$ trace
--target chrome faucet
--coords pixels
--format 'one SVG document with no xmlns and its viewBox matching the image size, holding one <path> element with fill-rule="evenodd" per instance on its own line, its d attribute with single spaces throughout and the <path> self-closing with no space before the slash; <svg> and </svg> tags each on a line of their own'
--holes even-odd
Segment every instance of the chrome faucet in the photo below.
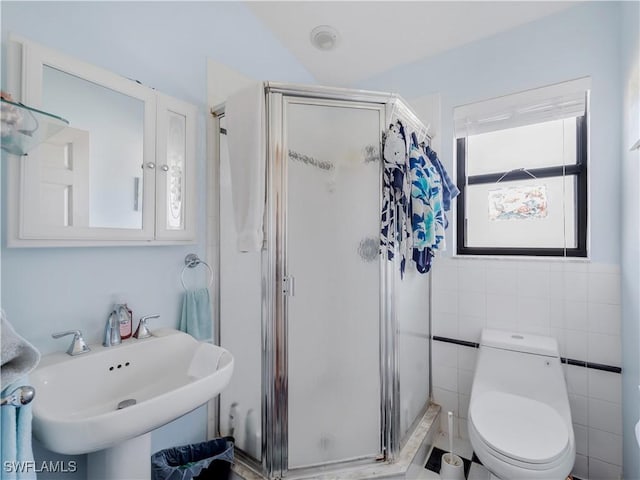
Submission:
<svg viewBox="0 0 640 480">
<path fill-rule="evenodd" d="M 150 319 L 159 318 L 160 316 L 159 314 L 150 315 L 144 316 L 140 319 L 138 326 L 132 337 L 139 339 L 143 339 L 152 336 L 151 332 L 148 329 L 147 321 Z"/>
<path fill-rule="evenodd" d="M 105 326 L 104 335 L 103 346 L 110 347 L 121 343 L 120 326 L 120 315 L 121 311 L 125 309 L 125 305 L 119 304 L 121 305 L 116 305 L 109 315 Z"/>
<path fill-rule="evenodd" d="M 55 333 L 52 334 L 52 337 L 57 339 L 68 335 L 74 335 L 72 342 L 68 349 L 66 353 L 73 356 L 85 353 L 90 351 L 90 349 L 83 338 L 82 334 L 80 330 L 70 330 L 72 331 L 67 331 Z"/>
</svg>

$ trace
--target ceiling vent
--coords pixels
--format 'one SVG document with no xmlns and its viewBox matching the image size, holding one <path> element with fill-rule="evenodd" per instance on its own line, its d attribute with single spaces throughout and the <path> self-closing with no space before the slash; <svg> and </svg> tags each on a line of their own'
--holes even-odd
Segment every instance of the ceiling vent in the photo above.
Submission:
<svg viewBox="0 0 640 480">
<path fill-rule="evenodd" d="M 329 51 L 335 49 L 338 45 L 340 38 L 338 31 L 333 27 L 326 25 L 321 25 L 316 27 L 311 31 L 310 40 L 313 46 L 322 51 Z"/>
</svg>

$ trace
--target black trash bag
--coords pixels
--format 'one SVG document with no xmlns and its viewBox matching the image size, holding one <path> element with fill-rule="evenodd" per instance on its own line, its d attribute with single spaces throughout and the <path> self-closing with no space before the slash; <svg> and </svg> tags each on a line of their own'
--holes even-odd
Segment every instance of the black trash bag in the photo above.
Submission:
<svg viewBox="0 0 640 480">
<path fill-rule="evenodd" d="M 151 456 L 151 466 L 152 480 L 227 480 L 230 476 L 231 466 L 234 460 L 234 437 L 224 437 L 199 443 L 175 447 L 159 451 Z"/>
</svg>

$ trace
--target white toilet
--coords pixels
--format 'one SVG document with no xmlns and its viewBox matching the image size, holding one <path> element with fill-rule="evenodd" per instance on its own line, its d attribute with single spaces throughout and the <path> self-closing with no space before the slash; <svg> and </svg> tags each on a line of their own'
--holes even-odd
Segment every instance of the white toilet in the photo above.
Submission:
<svg viewBox="0 0 640 480">
<path fill-rule="evenodd" d="M 469 436 L 476 455 L 487 469 L 496 477 L 503 480 L 564 480 L 572 470 L 575 459 L 575 441 L 565 380 L 560 360 L 557 342 L 555 338 L 497 330 L 483 329 L 469 406 L 468 423 Z"/>
</svg>

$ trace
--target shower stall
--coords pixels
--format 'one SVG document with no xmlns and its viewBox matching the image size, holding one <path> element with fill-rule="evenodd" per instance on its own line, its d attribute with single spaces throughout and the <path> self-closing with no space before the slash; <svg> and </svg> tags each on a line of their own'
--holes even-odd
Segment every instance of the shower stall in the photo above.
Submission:
<svg viewBox="0 0 640 480">
<path fill-rule="evenodd" d="M 220 395 L 218 416 L 219 434 L 235 436 L 239 462 L 265 478 L 300 478 L 357 467 L 393 464 L 430 406 L 430 275 L 421 275 L 409 266 L 401 279 L 399 265 L 380 254 L 382 191 L 382 133 L 394 119 L 424 129 L 417 117 L 401 98 L 393 94 L 265 82 L 267 133 L 266 205 L 264 220 L 265 242 L 261 252 L 239 253 L 236 248 L 224 105 L 213 112 L 218 152 L 214 177 L 219 186 L 217 200 L 218 251 L 213 253 L 218 272 L 215 319 L 219 343 L 233 353 L 236 367 L 229 387 Z"/>
</svg>

